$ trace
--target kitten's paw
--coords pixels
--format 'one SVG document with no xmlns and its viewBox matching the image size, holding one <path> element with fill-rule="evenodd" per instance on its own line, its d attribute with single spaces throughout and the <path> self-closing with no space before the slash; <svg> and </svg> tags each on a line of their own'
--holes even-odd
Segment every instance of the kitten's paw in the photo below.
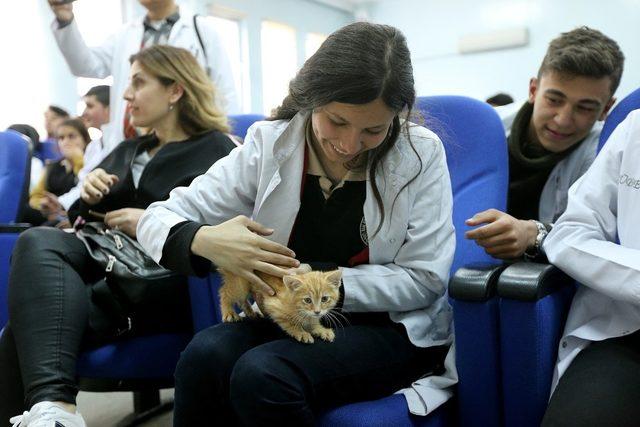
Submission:
<svg viewBox="0 0 640 427">
<path fill-rule="evenodd" d="M 247 318 L 255 318 L 262 317 L 261 314 L 253 310 L 243 310 L 244 313 Z"/>
<path fill-rule="evenodd" d="M 237 322 L 242 320 L 241 316 L 234 311 L 230 312 L 224 313 L 223 312 L 222 317 L 223 322 Z"/>
<path fill-rule="evenodd" d="M 314 342 L 314 340 L 311 334 L 305 331 L 301 331 L 303 332 L 297 332 L 292 335 L 297 341 L 310 344 Z"/>
<path fill-rule="evenodd" d="M 335 334 L 333 330 L 328 328 L 319 328 L 312 331 L 313 335 L 322 339 L 329 342 L 333 342 L 335 338 Z"/>
</svg>

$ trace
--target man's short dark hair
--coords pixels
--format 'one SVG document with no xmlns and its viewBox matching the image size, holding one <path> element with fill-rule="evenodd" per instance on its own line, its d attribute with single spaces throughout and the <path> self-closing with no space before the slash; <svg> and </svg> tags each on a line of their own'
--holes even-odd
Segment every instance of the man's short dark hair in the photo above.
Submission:
<svg viewBox="0 0 640 427">
<path fill-rule="evenodd" d="M 110 103 L 110 86 L 106 85 L 99 85 L 91 88 L 83 97 L 95 96 L 98 102 L 100 102 L 104 107 L 109 107 Z"/>
<path fill-rule="evenodd" d="M 63 118 L 67 118 L 71 115 L 64 109 L 58 106 L 54 105 L 50 105 L 49 104 L 48 109 L 57 115 Z"/>
<path fill-rule="evenodd" d="M 624 56 L 616 42 L 597 30 L 583 26 L 563 34 L 551 41 L 538 73 L 538 78 L 548 71 L 553 71 L 570 76 L 596 78 L 610 77 L 611 82 L 611 95 L 613 95 L 619 85 L 622 74 L 624 62 Z"/>
</svg>

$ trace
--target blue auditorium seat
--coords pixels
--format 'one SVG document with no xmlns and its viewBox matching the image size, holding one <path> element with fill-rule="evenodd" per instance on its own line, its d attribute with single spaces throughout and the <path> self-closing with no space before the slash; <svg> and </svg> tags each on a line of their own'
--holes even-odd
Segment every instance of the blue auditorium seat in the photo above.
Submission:
<svg viewBox="0 0 640 427">
<path fill-rule="evenodd" d="M 15 222 L 20 208 L 20 204 L 23 198 L 23 190 L 25 186 L 25 180 L 27 176 L 27 172 L 30 168 L 30 156 L 28 143 L 23 139 L 22 135 L 14 131 L 10 131 L 0 132 L 0 199 L 3 201 L 0 204 L 0 224 L 4 224 Z"/>
<path fill-rule="evenodd" d="M 173 403 L 161 404 L 159 394 L 160 389 L 173 387 L 175 367 L 182 351 L 192 338 L 193 333 L 182 334 L 159 334 L 122 340 L 97 348 L 83 351 L 79 357 L 77 366 L 80 390 L 97 392 L 134 391 L 134 412 L 122 421 L 121 425 L 135 425 L 171 408 Z M 211 275 L 205 278 L 189 277 L 189 287 L 194 333 L 219 322 L 221 318 L 217 303 L 218 275 Z"/>
<path fill-rule="evenodd" d="M 638 88 L 618 103 L 608 116 L 605 122 L 600 136 L 599 145 L 600 150 L 604 144 L 608 139 L 610 135 L 615 129 L 627 116 L 633 110 L 640 108 L 640 88 Z"/>
<path fill-rule="evenodd" d="M 0 132 L 0 201 L 0 259 L 0 328 L 5 325 L 8 318 L 7 301 L 7 286 L 10 264 L 10 255 L 20 232 L 26 228 L 23 224 L 15 224 L 20 211 L 21 204 L 27 201 L 30 170 L 30 157 L 29 144 L 24 140 L 22 135 L 13 131 Z"/>
<path fill-rule="evenodd" d="M 239 115 L 230 115 L 229 118 L 230 125 L 232 129 L 231 133 L 243 139 L 245 138 L 247 130 L 254 122 L 264 120 L 266 116 L 259 114 L 241 114 Z"/>
<path fill-rule="evenodd" d="M 498 280 L 497 291 L 500 298 L 500 324 L 502 360 L 502 372 L 504 396 L 504 425 L 510 427 L 527 427 L 539 426 L 548 403 L 552 378 L 557 356 L 558 345 L 576 285 L 574 281 L 552 265 L 539 263 L 519 262 L 506 268 Z M 603 146 L 612 132 L 627 116 L 631 111 L 640 108 L 640 88 L 626 97 L 615 107 L 606 120 L 600 137 L 599 148 Z"/>
<path fill-rule="evenodd" d="M 415 108 L 426 117 L 426 126 L 438 134 L 444 143 L 454 196 L 453 221 L 456 228 L 457 246 L 451 273 L 465 265 L 474 263 L 495 264 L 494 260 L 473 242 L 464 239 L 464 233 L 468 228 L 463 222 L 475 213 L 491 208 L 505 209 L 508 180 L 508 163 L 504 127 L 492 107 L 480 101 L 460 96 L 434 96 L 418 98 Z M 490 426 L 500 418 L 500 406 L 497 321 L 498 315 L 496 298 L 486 298 L 482 301 L 466 301 L 462 294 L 459 300 L 453 300 L 457 363 L 460 380 L 457 397 L 426 417 L 410 415 L 404 396 L 394 395 L 374 401 L 353 403 L 324 412 L 319 417 L 319 426 L 435 426 L 454 425 L 457 417 L 460 424 L 466 426 Z"/>
<path fill-rule="evenodd" d="M 59 150 L 57 140 L 51 139 L 49 140 L 41 141 L 37 150 L 32 154 L 44 162 L 48 160 L 53 161 L 59 160 L 62 156 Z"/>
</svg>

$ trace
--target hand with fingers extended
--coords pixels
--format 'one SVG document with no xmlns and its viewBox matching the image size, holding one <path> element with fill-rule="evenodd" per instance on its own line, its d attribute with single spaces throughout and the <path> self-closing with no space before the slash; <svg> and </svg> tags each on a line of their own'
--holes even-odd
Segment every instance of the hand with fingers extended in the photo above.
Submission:
<svg viewBox="0 0 640 427">
<path fill-rule="evenodd" d="M 273 230 L 255 222 L 244 216 L 238 216 L 216 226 L 202 226 L 195 235 L 191 245 L 191 250 L 193 254 L 206 258 L 215 264 L 217 268 L 222 268 L 236 275 L 247 279 L 253 284 L 255 289 L 270 295 L 274 294 L 274 290 L 256 275 L 256 271 L 279 277 L 289 274 L 289 268 L 298 268 L 300 264 L 295 258 L 295 253 L 284 245 L 271 241 L 264 237 L 272 234 Z"/>
<path fill-rule="evenodd" d="M 481 226 L 465 233 L 465 238 L 475 240 L 478 245 L 484 248 L 486 253 L 496 258 L 503 259 L 511 259 L 519 257 L 523 255 L 527 249 L 534 246 L 537 234 L 537 228 L 534 222 L 530 220 L 520 220 L 496 209 L 490 209 L 476 214 L 471 218 L 465 221 L 466 225 L 471 226 Z"/>
<path fill-rule="evenodd" d="M 83 186 L 81 192 L 81 199 L 86 203 L 90 205 L 94 205 L 101 201 L 109 192 L 110 190 L 119 180 L 118 176 L 112 174 L 108 174 L 104 169 L 98 168 L 89 173 L 85 178 L 83 182 Z"/>
<path fill-rule="evenodd" d="M 121 230 L 132 238 L 136 238 L 136 230 L 138 222 L 144 211 L 143 209 L 131 208 L 123 208 L 106 213 L 104 220 L 105 224 L 111 228 Z"/>
</svg>

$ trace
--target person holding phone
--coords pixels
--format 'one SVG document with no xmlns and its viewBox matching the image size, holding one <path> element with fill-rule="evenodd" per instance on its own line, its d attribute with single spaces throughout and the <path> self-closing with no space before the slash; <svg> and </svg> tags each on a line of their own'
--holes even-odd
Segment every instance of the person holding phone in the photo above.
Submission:
<svg viewBox="0 0 640 427">
<path fill-rule="evenodd" d="M 85 426 L 84 421 L 76 409 L 76 359 L 81 349 L 87 346 L 100 345 L 115 339 L 115 328 L 103 327 L 110 319 L 108 308 L 99 306 L 91 297 L 90 286 L 104 278 L 104 270 L 92 259 L 83 243 L 75 235 L 55 228 L 35 227 L 21 234 L 15 246 L 9 282 L 9 320 L 0 339 L 0 420 L 6 423 L 12 415 L 23 414 L 10 419 L 21 426 L 43 425 L 43 419 L 67 427 Z M 188 185 L 197 176 L 207 171 L 212 164 L 229 153 L 235 146 L 225 134 L 228 130 L 227 119 L 214 104 L 214 89 L 193 55 L 184 49 L 167 46 L 153 46 L 132 57 L 131 80 L 124 97 L 131 106 L 134 124 L 154 128 L 152 134 L 123 142 L 85 178 L 81 198 L 69 209 L 70 216 L 92 220 L 90 213 L 104 214 L 105 223 L 135 238 L 137 222 L 145 208 L 153 202 L 166 199 L 173 188 Z M 188 291 L 185 280 L 177 280 L 173 287 L 149 291 L 135 313 L 128 314 L 133 320 L 131 327 L 117 338 L 165 332 L 192 331 Z"/>
</svg>

